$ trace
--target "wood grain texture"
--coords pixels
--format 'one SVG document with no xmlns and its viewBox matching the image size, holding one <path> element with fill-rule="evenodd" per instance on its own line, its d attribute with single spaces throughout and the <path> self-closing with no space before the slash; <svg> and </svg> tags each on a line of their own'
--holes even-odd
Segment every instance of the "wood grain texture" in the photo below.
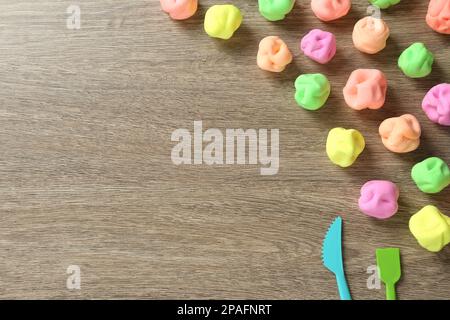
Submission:
<svg viewBox="0 0 450 320">
<path fill-rule="evenodd" d="M 361 54 L 352 47 L 351 33 L 354 23 L 366 14 L 367 0 L 355 1 L 350 15 L 327 25 L 313 17 L 308 0 L 300 0 L 285 21 L 271 24 L 259 15 L 256 1 L 232 0 L 245 14 L 244 24 L 229 42 L 207 38 L 202 25 L 205 9 L 221 1 L 201 0 L 198 14 L 186 21 L 171 21 L 160 9 L 158 0 L 46 1 L 0 0 L 0 149 L 0 298 L 196 298 L 337 299 L 334 277 L 321 266 L 321 241 L 330 221 L 339 213 L 345 220 L 345 265 L 354 299 L 384 299 L 384 290 L 368 290 L 366 268 L 375 263 L 375 247 L 398 246 L 402 251 L 403 277 L 397 288 L 399 299 L 450 299 L 450 247 L 435 255 L 420 248 L 408 230 L 408 217 L 427 204 L 437 205 L 443 212 L 450 213 L 450 189 L 433 196 L 422 194 L 410 179 L 410 166 L 430 155 L 439 156 L 450 163 L 450 129 L 431 124 L 419 107 L 424 94 L 435 84 L 450 81 L 450 38 L 429 30 L 424 20 L 428 1 L 408 0 L 382 13 L 393 32 L 386 49 L 374 56 Z M 193 127 L 193 120 L 203 120 L 204 128 L 280 128 L 280 173 L 275 176 L 260 176 L 258 166 L 174 166 L 170 160 L 172 130 Z M 379 68 L 387 74 L 389 85 L 387 104 L 381 111 L 355 112 L 345 106 L 341 92 L 350 72 L 357 68 Z M 358 212 L 357 201 L 361 185 L 369 179 L 391 179 L 401 186 L 401 209 L 393 219 L 383 222 L 370 220 Z M 376 130 L 383 119 L 405 113 L 416 114 L 424 129 L 423 144 L 416 152 L 398 156 L 384 149 Z M 328 130 L 337 126 L 359 129 L 366 137 L 367 149 L 354 166 L 344 171 L 332 165 L 323 151 Z M 293 82 L 300 73 L 322 72 L 328 76 L 334 89 L 325 108 L 313 113 L 298 109 L 293 98 Z M 295 53 L 295 60 L 283 74 L 269 74 L 258 69 L 255 62 L 259 40 L 268 35 L 280 35 Z M 298 47 L 300 37 L 315 26 L 336 33 L 339 51 L 330 65 L 320 66 L 300 54 Z M 423 41 L 436 55 L 436 64 L 429 78 L 415 80 L 404 77 L 395 64 L 400 52 L 414 41 Z M 66 267 L 79 264 L 82 274 L 81 291 L 66 290 Z M 66 29 L 66 8 L 71 4 L 81 5 L 82 30 Z"/>
</svg>

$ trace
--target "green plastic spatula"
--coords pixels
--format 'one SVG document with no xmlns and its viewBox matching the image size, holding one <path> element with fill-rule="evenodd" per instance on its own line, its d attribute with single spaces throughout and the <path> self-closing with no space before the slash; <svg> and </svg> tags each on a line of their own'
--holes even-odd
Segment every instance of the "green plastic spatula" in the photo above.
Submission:
<svg viewBox="0 0 450 320">
<path fill-rule="evenodd" d="M 376 257 L 379 273 L 380 279 L 384 282 L 386 289 L 386 300 L 396 300 L 396 294 L 395 285 L 399 280 L 401 276 L 400 251 L 400 249 L 396 248 L 380 248 L 376 250 Z"/>
</svg>

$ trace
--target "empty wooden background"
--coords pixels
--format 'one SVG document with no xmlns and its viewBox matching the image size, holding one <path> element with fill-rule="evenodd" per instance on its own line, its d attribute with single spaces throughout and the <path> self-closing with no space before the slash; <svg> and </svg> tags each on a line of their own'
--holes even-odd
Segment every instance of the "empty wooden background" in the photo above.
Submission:
<svg viewBox="0 0 450 320">
<path fill-rule="evenodd" d="M 0 298 L 206 298 L 337 299 L 335 280 L 321 264 L 321 242 L 329 224 L 337 214 L 345 219 L 345 266 L 354 299 L 384 299 L 384 290 L 368 290 L 366 269 L 375 263 L 375 248 L 393 246 L 402 248 L 403 277 L 397 288 L 399 299 L 444 299 L 450 297 L 450 247 L 435 255 L 419 247 L 407 228 L 409 217 L 428 203 L 436 205 L 444 212 L 450 213 L 450 188 L 436 196 L 421 194 L 409 177 L 412 165 L 430 155 L 439 156 L 450 163 L 450 129 L 433 125 L 419 108 L 423 95 L 435 84 L 450 81 L 450 38 L 431 31 L 424 21 L 428 0 L 407 0 L 382 13 L 393 32 L 386 49 L 373 57 L 354 50 L 350 38 L 354 23 L 366 14 L 367 0 L 355 1 L 350 15 L 328 25 L 313 17 L 308 0 L 298 0 L 293 12 L 282 22 L 272 23 L 264 20 L 258 13 L 256 0 L 232 0 L 245 14 L 243 25 L 230 41 L 211 40 L 203 31 L 203 17 L 207 8 L 222 1 L 201 0 L 198 14 L 186 21 L 171 21 L 160 9 L 158 0 L 46 1 L 0 0 Z M 276 128 L 280 130 L 280 170 L 277 176 L 260 176 L 258 166 L 174 166 L 171 161 L 171 132 L 181 127 L 192 130 L 193 120 L 202 120 L 205 128 Z M 383 110 L 356 112 L 345 106 L 341 91 L 351 71 L 357 68 L 380 68 L 390 80 L 387 102 Z M 371 220 L 358 211 L 357 202 L 360 186 L 369 179 L 393 179 L 401 188 L 400 212 L 391 220 L 382 222 Z M 383 119 L 411 112 L 419 118 L 424 130 L 422 147 L 415 152 L 401 156 L 385 150 L 376 132 Z M 323 151 L 328 130 L 337 126 L 359 129 L 366 136 L 367 148 L 353 167 L 343 170 L 331 164 Z M 318 112 L 306 112 L 295 105 L 293 83 L 300 73 L 321 72 L 329 76 L 333 89 L 327 105 Z M 282 74 L 270 74 L 257 69 L 255 61 L 259 40 L 268 35 L 281 35 L 295 54 L 295 60 Z M 310 29 L 318 27 L 336 33 L 339 51 L 331 63 L 322 67 L 299 53 L 299 39 Z M 429 78 L 413 80 L 404 76 L 395 65 L 400 52 L 414 41 L 423 41 L 435 53 L 436 62 Z M 72 4 L 81 6 L 81 30 L 66 29 L 67 7 Z M 70 291 L 66 287 L 68 265 L 81 266 L 81 290 Z"/>
</svg>

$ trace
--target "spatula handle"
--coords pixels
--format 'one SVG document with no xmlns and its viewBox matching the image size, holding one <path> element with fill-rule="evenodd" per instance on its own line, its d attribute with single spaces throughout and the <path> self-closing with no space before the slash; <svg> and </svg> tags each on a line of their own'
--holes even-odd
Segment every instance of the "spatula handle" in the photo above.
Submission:
<svg viewBox="0 0 450 320">
<path fill-rule="evenodd" d="M 386 290 L 386 300 L 396 300 L 396 296 L 395 285 L 393 284 L 387 284 L 387 283 L 385 284 Z"/>
<path fill-rule="evenodd" d="M 348 285 L 344 274 L 343 273 L 341 274 L 337 274 L 336 277 L 337 284 L 340 297 L 341 300 L 352 300 Z"/>
</svg>

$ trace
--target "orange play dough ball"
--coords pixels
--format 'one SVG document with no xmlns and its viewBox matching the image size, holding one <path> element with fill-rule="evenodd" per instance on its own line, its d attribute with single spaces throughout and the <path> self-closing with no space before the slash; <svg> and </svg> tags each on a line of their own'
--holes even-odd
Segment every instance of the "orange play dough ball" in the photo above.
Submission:
<svg viewBox="0 0 450 320">
<path fill-rule="evenodd" d="M 389 118 L 382 122 L 379 128 L 379 133 L 382 139 L 384 146 L 389 150 L 396 153 L 407 153 L 416 150 L 420 144 L 421 127 L 416 117 L 410 114 L 406 114 L 399 117 Z"/>
<path fill-rule="evenodd" d="M 354 27 L 352 37 L 354 45 L 359 51 L 370 54 L 374 54 L 382 50 L 386 47 L 386 42 L 389 37 L 390 33 L 389 28 L 385 22 L 381 19 L 370 17 L 365 17 L 357 22 Z"/>
<path fill-rule="evenodd" d="M 431 28 L 437 32 L 445 34 L 450 34 L 450 0 L 431 0 L 429 4 L 428 10 L 426 18 L 427 23 Z"/>
<path fill-rule="evenodd" d="M 259 50 L 257 56 L 257 64 L 261 69 L 272 72 L 279 72 L 283 71 L 288 64 L 292 62 L 293 57 L 292 54 L 283 40 L 276 36 L 268 36 L 261 40 L 259 46 Z"/>
<path fill-rule="evenodd" d="M 323 21 L 330 21 L 335 20 L 344 16 L 347 15 L 351 7 L 351 0 L 311 0 L 311 6 L 312 10 L 319 19 Z"/>
<path fill-rule="evenodd" d="M 170 17 L 175 20 L 182 20 L 187 19 L 194 15 L 197 10 L 198 6 L 198 0 L 160 0 L 162 10 L 169 14 Z"/>
<path fill-rule="evenodd" d="M 385 75 L 380 70 L 374 69 L 359 69 L 352 72 L 343 91 L 344 98 L 348 106 L 355 110 L 372 109 L 379 109 L 384 105 L 387 91 L 387 81 Z"/>
</svg>

